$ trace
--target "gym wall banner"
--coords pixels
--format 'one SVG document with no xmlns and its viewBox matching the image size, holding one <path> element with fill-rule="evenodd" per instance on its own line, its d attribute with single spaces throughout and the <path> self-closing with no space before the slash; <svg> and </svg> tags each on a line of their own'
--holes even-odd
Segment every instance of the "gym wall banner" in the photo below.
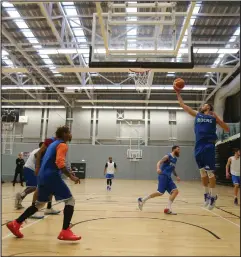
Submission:
<svg viewBox="0 0 241 257">
<path fill-rule="evenodd" d="M 75 174 L 78 178 L 83 179 L 85 179 L 86 173 L 86 163 L 71 163 L 71 169 Z"/>
</svg>

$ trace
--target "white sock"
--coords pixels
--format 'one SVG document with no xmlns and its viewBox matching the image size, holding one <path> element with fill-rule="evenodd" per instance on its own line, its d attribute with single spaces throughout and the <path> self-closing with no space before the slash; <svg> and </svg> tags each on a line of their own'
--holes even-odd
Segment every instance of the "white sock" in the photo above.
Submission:
<svg viewBox="0 0 241 257">
<path fill-rule="evenodd" d="M 145 203 L 149 198 L 150 200 L 150 196 L 145 196 L 147 197 L 142 198 L 142 202 Z"/>
<path fill-rule="evenodd" d="M 171 210 L 171 206 L 173 202 L 174 201 L 168 200 L 168 209 Z"/>
<path fill-rule="evenodd" d="M 215 188 L 210 188 L 210 194 L 213 198 L 214 197 L 216 196 L 215 192 Z"/>
<path fill-rule="evenodd" d="M 204 190 L 205 194 L 209 194 L 209 188 L 204 186 Z"/>
</svg>

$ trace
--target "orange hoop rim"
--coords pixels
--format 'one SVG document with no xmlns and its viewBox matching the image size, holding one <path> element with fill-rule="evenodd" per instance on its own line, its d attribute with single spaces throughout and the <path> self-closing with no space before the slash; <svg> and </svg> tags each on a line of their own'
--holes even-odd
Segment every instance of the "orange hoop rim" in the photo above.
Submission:
<svg viewBox="0 0 241 257">
<path fill-rule="evenodd" d="M 133 69 L 129 69 L 130 72 L 137 73 L 143 73 L 151 71 L 151 69 L 142 69 L 141 71 L 139 70 L 140 71 Z"/>
</svg>

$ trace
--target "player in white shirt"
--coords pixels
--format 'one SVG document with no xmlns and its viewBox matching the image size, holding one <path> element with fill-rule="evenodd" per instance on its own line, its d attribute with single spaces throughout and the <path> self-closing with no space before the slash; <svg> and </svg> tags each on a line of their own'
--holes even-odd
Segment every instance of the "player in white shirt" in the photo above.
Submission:
<svg viewBox="0 0 241 257">
<path fill-rule="evenodd" d="M 234 152 L 234 156 L 231 156 L 228 160 L 226 167 L 226 178 L 228 179 L 230 178 L 230 174 L 231 172 L 232 180 L 232 181 L 234 185 L 234 204 L 237 205 L 238 205 L 238 195 L 240 184 L 240 149 L 235 149 Z"/>
<path fill-rule="evenodd" d="M 106 163 L 104 171 L 104 174 L 107 180 L 107 190 L 110 191 L 111 189 L 112 184 L 112 180 L 114 177 L 114 175 L 117 169 L 117 167 L 116 163 L 112 161 L 112 157 L 109 157 L 109 161 Z"/>
<path fill-rule="evenodd" d="M 18 192 L 16 195 L 15 200 L 15 207 L 16 209 L 20 209 L 24 208 L 22 204 L 23 199 L 28 195 L 36 191 L 37 187 L 37 177 L 35 173 L 36 159 L 36 155 L 44 143 L 42 142 L 40 143 L 39 144 L 39 148 L 36 149 L 31 152 L 24 166 L 24 177 L 26 184 L 26 188 L 22 193 Z M 52 206 L 48 207 L 44 214 L 57 214 L 61 211 L 57 211 L 52 208 Z M 40 219 L 44 218 L 44 216 L 39 214 L 37 211 L 37 213 L 31 217 L 33 218 Z"/>
<path fill-rule="evenodd" d="M 26 184 L 26 188 L 22 193 L 18 193 L 16 194 L 15 203 L 15 207 L 16 209 L 20 209 L 23 208 L 23 207 L 21 203 L 22 201 L 27 195 L 32 193 L 35 192 L 37 185 L 37 178 L 34 171 L 35 171 L 35 155 L 39 150 L 41 147 L 43 143 L 42 141 L 40 144 L 39 142 L 39 148 L 36 149 L 31 152 L 24 166 L 24 177 Z"/>
</svg>

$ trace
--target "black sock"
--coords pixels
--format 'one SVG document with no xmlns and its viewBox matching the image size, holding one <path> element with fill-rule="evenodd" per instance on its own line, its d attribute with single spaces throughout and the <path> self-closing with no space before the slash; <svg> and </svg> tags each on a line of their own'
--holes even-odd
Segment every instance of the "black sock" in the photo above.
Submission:
<svg viewBox="0 0 241 257">
<path fill-rule="evenodd" d="M 63 230 L 67 230 L 65 229 L 69 228 L 70 224 L 73 214 L 74 210 L 74 206 L 69 205 L 65 205 L 64 212 L 63 210 L 64 215 L 63 226 Z"/>
<path fill-rule="evenodd" d="M 28 187 L 23 191 L 24 195 L 23 197 L 21 193 L 21 198 L 22 200 L 29 194 L 35 191 L 37 189 L 34 187 Z"/>
<path fill-rule="evenodd" d="M 15 220 L 19 223 L 21 223 L 31 216 L 39 210 L 34 206 L 33 205 L 29 207 L 28 207 L 22 215 L 17 219 Z"/>
<path fill-rule="evenodd" d="M 107 187 L 109 184 L 109 179 L 107 179 Z"/>
<path fill-rule="evenodd" d="M 49 201 L 47 205 L 47 209 L 51 209 L 52 207 L 52 201 Z"/>
<path fill-rule="evenodd" d="M 110 178 L 110 186 L 112 186 L 112 180 Z"/>
</svg>

